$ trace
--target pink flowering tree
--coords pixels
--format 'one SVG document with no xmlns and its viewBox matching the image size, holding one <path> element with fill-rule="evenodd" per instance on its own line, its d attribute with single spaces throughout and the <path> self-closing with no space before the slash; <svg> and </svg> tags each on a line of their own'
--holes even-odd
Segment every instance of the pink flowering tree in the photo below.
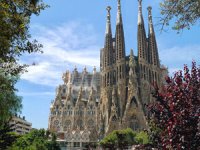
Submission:
<svg viewBox="0 0 200 150">
<path fill-rule="evenodd" d="M 176 72 L 173 77 L 166 77 L 166 85 L 161 89 L 155 86 L 155 90 L 152 95 L 155 97 L 156 101 L 150 105 L 149 104 L 149 109 L 152 115 L 152 122 L 153 126 L 152 131 L 153 143 L 156 143 L 157 146 L 163 149 L 178 149 L 176 150 L 183 149 L 200 149 L 200 106 L 200 67 L 197 67 L 195 62 L 192 63 L 191 72 L 186 64 L 184 68 L 184 72 L 180 71 Z"/>
</svg>

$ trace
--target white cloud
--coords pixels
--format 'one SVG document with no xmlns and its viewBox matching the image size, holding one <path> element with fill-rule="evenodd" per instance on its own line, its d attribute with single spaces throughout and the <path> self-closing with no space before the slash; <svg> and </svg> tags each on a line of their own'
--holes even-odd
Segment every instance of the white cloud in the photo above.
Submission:
<svg viewBox="0 0 200 150">
<path fill-rule="evenodd" d="M 49 28 L 42 26 L 38 25 L 34 25 L 33 34 L 38 41 L 43 44 L 44 48 L 43 47 L 44 54 L 32 54 L 29 56 L 24 57 L 21 61 L 30 64 L 35 61 L 36 65 L 28 68 L 28 73 L 23 74 L 21 78 L 36 84 L 46 85 L 55 87 L 62 82 L 61 78 L 64 71 L 71 69 L 76 65 L 80 67 L 85 66 L 85 65 L 89 67 L 95 66 L 99 66 L 100 45 L 98 36 L 95 31 L 92 25 L 71 22 L 71 23 L 61 25 L 57 27 L 53 28 Z M 200 55 L 200 45 L 190 45 L 185 47 L 172 47 L 168 46 L 164 48 L 159 48 L 160 59 L 162 64 L 166 65 L 169 69 L 169 73 L 172 74 L 178 70 L 183 69 L 184 64 L 190 65 L 193 60 L 199 61 L 198 58 Z"/>
<path fill-rule="evenodd" d="M 72 69 L 75 65 L 80 66 L 86 66 L 90 67 L 95 66 L 99 67 L 99 62 L 100 46 L 98 46 L 98 38 L 96 34 L 92 25 L 83 24 L 72 22 L 73 23 L 64 24 L 58 27 L 53 28 L 49 28 L 42 26 L 38 25 L 34 25 L 33 34 L 36 39 L 44 46 L 43 50 L 44 54 L 31 54 L 30 56 L 26 55 L 20 62 L 32 64 L 33 62 L 37 64 L 28 68 L 28 72 L 22 75 L 21 78 L 36 84 L 39 84 L 53 86 L 57 86 L 61 81 L 62 72 L 69 69 Z"/>
<path fill-rule="evenodd" d="M 191 61 L 197 59 L 195 60 L 199 59 L 200 53 L 200 45 L 188 45 L 190 46 L 182 47 L 174 47 L 163 49 L 160 51 L 161 60 L 165 61 L 166 63 L 170 63 L 177 62 L 175 63 L 191 62 Z"/>
<path fill-rule="evenodd" d="M 46 61 L 47 62 L 41 62 L 37 65 L 31 66 L 28 68 L 28 72 L 23 74 L 21 77 L 23 79 L 31 82 L 37 84 L 41 84 L 45 85 L 54 86 L 59 83 L 60 83 L 61 74 L 61 70 L 59 68 L 59 64 L 57 70 L 56 69 L 56 65 Z"/>
<path fill-rule="evenodd" d="M 161 63 L 165 65 L 169 68 L 169 72 L 171 76 L 174 72 L 175 72 L 179 70 L 183 70 L 184 65 L 186 64 L 190 67 L 193 60 L 197 62 L 198 65 L 200 63 L 199 59 L 200 53 L 200 45 L 187 45 L 189 46 L 181 47 L 174 47 L 164 48 L 159 51 Z"/>
</svg>

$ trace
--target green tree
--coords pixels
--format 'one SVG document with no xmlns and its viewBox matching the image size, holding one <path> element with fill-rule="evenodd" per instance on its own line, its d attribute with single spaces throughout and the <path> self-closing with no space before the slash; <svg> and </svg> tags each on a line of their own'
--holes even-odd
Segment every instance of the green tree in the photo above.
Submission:
<svg viewBox="0 0 200 150">
<path fill-rule="evenodd" d="M 3 126 L 0 130 L 0 149 L 6 149 L 12 145 L 16 140 L 19 136 L 15 133 L 13 132 L 12 131 L 12 126 L 7 122 L 6 124 L 5 122 Z"/>
<path fill-rule="evenodd" d="M 0 129 L 4 122 L 6 122 L 9 118 L 9 116 L 14 114 L 21 109 L 21 99 L 15 95 L 16 90 L 14 86 L 17 80 L 17 77 L 19 74 L 24 72 L 27 65 L 25 64 L 19 64 L 18 60 L 23 53 L 41 52 L 42 45 L 35 40 L 31 41 L 31 36 L 29 32 L 29 25 L 32 14 L 39 15 L 40 11 L 44 9 L 47 6 L 40 0 L 1 0 L 0 3 Z"/>
<path fill-rule="evenodd" d="M 168 26 L 170 22 L 174 22 L 173 23 L 172 29 L 180 31 L 180 30 L 186 29 L 190 29 L 191 27 L 192 26 L 198 23 L 199 23 L 200 17 L 200 1 L 198 0 L 162 0 L 164 1 L 160 3 L 161 8 L 161 12 L 162 16 L 160 20 L 160 21 L 162 25 L 162 31 L 164 27 L 164 26 Z"/>
<path fill-rule="evenodd" d="M 59 146 L 56 140 L 57 139 L 56 134 L 52 132 L 53 133 L 51 133 L 47 130 L 46 133 L 47 138 L 49 138 L 50 134 L 51 136 L 51 140 L 52 141 L 48 142 L 47 146 L 48 150 L 60 150 Z M 49 136 L 48 135 L 48 131 L 50 133 Z"/>
<path fill-rule="evenodd" d="M 114 131 L 108 135 L 107 136 L 102 139 L 104 140 L 101 140 L 99 144 L 104 148 L 110 148 L 112 150 L 113 148 L 114 150 L 116 145 L 117 139 L 117 137 L 115 132 L 117 131 Z"/>
<path fill-rule="evenodd" d="M 122 149 L 128 146 L 130 146 L 134 144 L 136 144 L 135 138 L 136 134 L 132 129 L 128 128 L 127 129 L 121 130 L 115 130 L 103 139 L 100 143 L 101 146 L 105 148 L 115 149 L 118 148 Z"/>
<path fill-rule="evenodd" d="M 44 129 L 39 129 L 41 130 L 33 130 L 29 133 L 18 138 L 16 142 L 14 143 L 10 149 L 13 150 L 17 150 L 15 149 L 22 150 L 60 150 L 58 143 L 56 141 L 56 135 L 53 133 L 49 133 L 48 129 L 46 132 Z"/>
<path fill-rule="evenodd" d="M 137 133 L 135 137 L 135 141 L 139 144 L 149 144 L 150 142 L 148 133 L 144 131 L 140 131 L 142 132 Z"/>
<path fill-rule="evenodd" d="M 15 94 L 16 90 L 14 87 L 14 86 L 17 81 L 17 77 L 11 76 L 6 76 L 2 74 L 0 74 L 0 93 L 0 125 L 0 129 L 4 129 L 2 128 L 6 127 L 7 122 L 11 116 L 17 112 L 19 112 L 22 107 L 21 101 L 21 97 L 20 97 Z"/>
<path fill-rule="evenodd" d="M 38 52 L 42 46 L 43 45 L 39 44 L 36 40 L 31 41 L 31 36 L 29 32 L 29 27 L 30 21 L 32 14 L 39 15 L 40 11 L 44 9 L 47 6 L 42 3 L 42 0 L 1 0 L 0 3 L 0 57 L 0 64 L 1 68 L 0 69 L 1 73 L 3 73 L 15 75 L 22 71 L 25 66 L 26 65 L 21 65 L 17 62 L 19 57 L 24 53 L 27 53 Z"/>
</svg>

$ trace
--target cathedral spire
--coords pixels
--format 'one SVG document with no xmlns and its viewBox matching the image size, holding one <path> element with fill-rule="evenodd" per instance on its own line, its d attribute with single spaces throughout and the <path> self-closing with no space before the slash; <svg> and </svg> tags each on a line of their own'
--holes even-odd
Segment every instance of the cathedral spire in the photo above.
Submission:
<svg viewBox="0 0 200 150">
<path fill-rule="evenodd" d="M 138 0 L 138 24 L 143 24 L 144 23 L 143 19 L 142 10 L 142 0 Z"/>
<path fill-rule="evenodd" d="M 117 24 L 122 23 L 121 9 L 121 0 L 118 0 L 118 5 L 117 18 Z"/>
<path fill-rule="evenodd" d="M 102 81 L 103 86 L 110 86 L 112 85 L 112 81 L 113 77 L 112 76 L 112 72 L 109 68 L 113 65 L 113 42 L 111 26 L 111 16 L 110 14 L 111 8 L 109 5 L 107 8 L 107 17 L 106 30 L 104 46 L 103 50 L 102 54 L 103 52 L 103 59 L 102 57 L 103 63 L 103 70 L 102 70 L 104 78 L 103 83 Z"/>
<path fill-rule="evenodd" d="M 125 58 L 125 47 L 124 34 L 123 25 L 122 18 L 121 9 L 121 5 L 120 0 L 118 0 L 118 8 L 117 17 L 116 32 L 115 38 L 116 40 L 116 59 L 117 61 L 122 59 Z"/>
<path fill-rule="evenodd" d="M 147 53 L 146 44 L 147 44 L 145 27 L 144 26 L 144 22 L 142 12 L 142 0 L 138 0 L 139 5 L 138 8 L 138 36 L 137 34 L 138 42 L 138 54 L 139 62 L 144 61 L 148 60 L 147 59 Z"/>
<path fill-rule="evenodd" d="M 146 9 L 148 9 L 148 19 L 149 29 L 148 40 L 149 58 L 149 62 L 154 65 L 159 67 L 160 65 L 158 51 L 156 39 L 153 25 L 152 16 L 152 7 L 150 6 Z"/>
<path fill-rule="evenodd" d="M 104 67 L 106 67 L 112 65 L 113 57 L 112 58 L 113 52 L 112 42 L 112 38 L 111 23 L 111 19 L 110 12 L 111 8 L 109 5 L 107 8 L 107 16 L 106 31 L 105 43 L 104 48 Z"/>
<path fill-rule="evenodd" d="M 105 9 L 107 9 L 107 17 L 106 30 L 106 34 L 111 34 L 111 14 L 110 16 L 111 7 L 109 6 Z"/>
<path fill-rule="evenodd" d="M 148 12 L 148 16 L 149 28 L 149 34 L 154 34 L 154 31 L 152 17 L 152 7 L 150 6 L 147 8 Z"/>
</svg>

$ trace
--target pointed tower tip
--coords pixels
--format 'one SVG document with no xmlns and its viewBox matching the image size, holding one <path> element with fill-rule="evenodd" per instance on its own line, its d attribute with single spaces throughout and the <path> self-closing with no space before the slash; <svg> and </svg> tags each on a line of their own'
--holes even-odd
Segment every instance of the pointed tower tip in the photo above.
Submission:
<svg viewBox="0 0 200 150">
<path fill-rule="evenodd" d="M 118 5 L 117 18 L 117 24 L 122 23 L 121 9 L 121 0 L 118 0 Z"/>
<path fill-rule="evenodd" d="M 142 0 L 138 0 L 138 24 L 142 24 L 143 23 L 142 10 Z"/>
<path fill-rule="evenodd" d="M 109 6 L 108 5 L 106 9 L 107 11 L 107 17 L 106 30 L 106 34 L 112 33 L 111 32 L 111 14 L 110 16 L 111 7 Z"/>
<path fill-rule="evenodd" d="M 148 13 L 148 15 L 149 21 L 153 22 L 152 21 L 152 7 L 150 6 L 147 7 Z"/>
<path fill-rule="evenodd" d="M 108 5 L 106 9 L 107 11 L 107 21 L 110 21 L 110 15 L 111 7 L 109 6 Z"/>
<path fill-rule="evenodd" d="M 120 6 L 121 2 L 121 0 L 117 0 L 118 2 L 118 6 Z"/>
<path fill-rule="evenodd" d="M 148 16 L 149 28 L 149 32 L 151 35 L 154 31 L 153 27 L 152 14 L 152 7 L 150 6 L 147 7 L 148 12 Z"/>
<path fill-rule="evenodd" d="M 149 6 L 147 7 L 149 20 L 152 21 L 152 8 L 153 7 Z"/>
<path fill-rule="evenodd" d="M 142 0 L 138 0 L 139 5 L 138 3 L 139 11 L 140 12 L 142 12 Z"/>
</svg>

